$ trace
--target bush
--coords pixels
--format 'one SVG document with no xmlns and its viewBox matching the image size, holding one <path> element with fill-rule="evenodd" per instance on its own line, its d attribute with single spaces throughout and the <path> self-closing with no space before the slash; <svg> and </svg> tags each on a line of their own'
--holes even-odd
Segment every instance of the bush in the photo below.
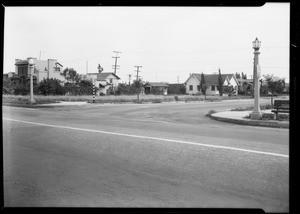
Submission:
<svg viewBox="0 0 300 214">
<path fill-rule="evenodd" d="M 43 95 L 63 95 L 67 92 L 66 91 L 61 85 L 59 80 L 51 78 L 51 79 L 48 78 L 41 81 L 38 86 L 38 91 Z"/>
<path fill-rule="evenodd" d="M 14 95 L 28 95 L 30 93 L 30 89 L 27 87 L 26 86 L 26 85 L 17 84 L 14 89 Z"/>
<path fill-rule="evenodd" d="M 181 95 L 182 94 L 186 94 L 186 86 L 185 88 L 184 84 L 169 84 L 168 90 L 168 94 L 177 94 Z"/>
</svg>

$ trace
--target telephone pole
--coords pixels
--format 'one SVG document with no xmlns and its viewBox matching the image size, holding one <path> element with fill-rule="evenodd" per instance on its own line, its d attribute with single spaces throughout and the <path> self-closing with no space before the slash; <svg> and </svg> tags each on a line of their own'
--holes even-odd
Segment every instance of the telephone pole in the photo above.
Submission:
<svg viewBox="0 0 300 214">
<path fill-rule="evenodd" d="M 133 66 L 137 68 L 136 73 L 137 71 L 136 79 L 137 77 L 136 81 L 137 79 L 137 84 L 139 84 L 138 79 L 139 81 L 139 73 L 138 75 L 139 71 L 140 73 L 139 68 L 143 66 Z M 137 91 L 137 103 L 139 103 L 139 99 L 140 89 L 140 85 Z"/>
<path fill-rule="evenodd" d="M 138 75 L 139 71 L 140 73 L 139 68 L 143 66 L 133 66 L 137 68 L 136 72 L 137 72 L 136 78 L 137 78 L 136 80 L 138 81 L 138 77 L 139 77 Z"/>
<path fill-rule="evenodd" d="M 115 55 L 117 56 L 115 56 L 111 58 L 115 58 L 115 64 L 113 65 L 114 73 L 115 75 L 116 73 L 116 69 L 120 69 L 118 68 L 121 66 L 117 65 L 117 59 L 121 57 L 118 56 L 118 53 L 122 53 L 118 51 L 112 51 L 117 54 Z"/>
<path fill-rule="evenodd" d="M 131 76 L 133 75 L 129 74 L 128 73 L 129 79 L 129 86 L 130 84 Z"/>
<path fill-rule="evenodd" d="M 177 82 L 179 85 L 179 76 L 177 76 Z"/>
</svg>

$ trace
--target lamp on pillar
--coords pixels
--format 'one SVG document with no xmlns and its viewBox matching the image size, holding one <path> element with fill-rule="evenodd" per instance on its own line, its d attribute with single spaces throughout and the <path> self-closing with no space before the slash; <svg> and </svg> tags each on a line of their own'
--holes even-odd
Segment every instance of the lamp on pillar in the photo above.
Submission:
<svg viewBox="0 0 300 214">
<path fill-rule="evenodd" d="M 262 113 L 260 109 L 260 105 L 259 98 L 260 96 L 259 91 L 260 83 L 259 85 L 260 72 L 260 68 L 259 64 L 258 55 L 260 54 L 259 49 L 261 45 L 261 43 L 256 37 L 255 41 L 251 42 L 253 43 L 254 55 L 254 64 L 253 73 L 254 91 L 254 109 L 252 113 L 250 113 L 250 119 L 255 119 L 260 120 L 262 117 Z"/>
<path fill-rule="evenodd" d="M 33 96 L 33 72 L 35 63 L 34 62 L 32 58 L 31 57 L 28 61 L 30 72 L 30 101 L 29 99 L 30 104 L 32 104 L 36 102 Z"/>
</svg>

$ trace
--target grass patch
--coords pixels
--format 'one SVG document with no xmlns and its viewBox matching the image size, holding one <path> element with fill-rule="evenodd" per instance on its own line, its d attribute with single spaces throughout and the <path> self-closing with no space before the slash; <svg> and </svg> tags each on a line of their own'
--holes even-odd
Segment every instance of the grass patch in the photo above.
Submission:
<svg viewBox="0 0 300 214">
<path fill-rule="evenodd" d="M 151 103 L 174 102 L 211 102 L 232 99 L 243 99 L 251 97 L 239 96 L 233 96 L 229 97 L 225 96 L 219 97 L 221 96 L 214 96 L 210 95 L 206 96 L 206 98 L 202 95 L 145 95 L 140 95 L 140 99 L 139 99 L 141 103 Z M 84 102 L 93 103 L 93 95 L 82 95 L 78 96 L 66 95 L 60 95 L 56 96 L 52 95 L 47 96 L 39 95 L 33 95 L 37 103 L 36 104 L 54 103 L 62 101 L 77 102 Z M 105 96 L 95 96 L 95 103 L 102 103 L 100 104 L 109 103 L 136 103 L 137 99 L 137 95 L 109 95 Z M 7 105 L 12 104 L 27 104 L 29 99 L 29 95 L 24 96 L 20 95 L 2 95 L 3 104 Z"/>
<path fill-rule="evenodd" d="M 245 107 L 239 107 L 231 109 L 231 111 L 250 111 L 254 110 L 254 106 L 247 106 Z M 260 109 L 263 110 L 273 109 L 271 104 L 264 104 L 266 105 L 262 105 L 261 104 Z"/>
</svg>

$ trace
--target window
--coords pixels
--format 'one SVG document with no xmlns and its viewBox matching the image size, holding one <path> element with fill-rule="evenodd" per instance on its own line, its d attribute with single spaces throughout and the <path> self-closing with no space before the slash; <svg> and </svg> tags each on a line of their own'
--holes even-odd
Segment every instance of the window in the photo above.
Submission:
<svg viewBox="0 0 300 214">
<path fill-rule="evenodd" d="M 197 90 L 200 91 L 200 85 L 197 85 Z"/>
<path fill-rule="evenodd" d="M 110 83 L 113 83 L 113 79 L 110 79 Z"/>
<path fill-rule="evenodd" d="M 60 71 L 60 67 L 55 67 L 55 71 Z"/>
<path fill-rule="evenodd" d="M 189 90 L 192 91 L 193 91 L 193 85 L 189 85 Z"/>
<path fill-rule="evenodd" d="M 18 68 L 18 72 L 19 76 L 26 76 L 27 74 L 27 66 L 19 66 Z"/>
<path fill-rule="evenodd" d="M 212 91 L 215 91 L 215 85 L 212 85 L 211 88 Z"/>
</svg>

